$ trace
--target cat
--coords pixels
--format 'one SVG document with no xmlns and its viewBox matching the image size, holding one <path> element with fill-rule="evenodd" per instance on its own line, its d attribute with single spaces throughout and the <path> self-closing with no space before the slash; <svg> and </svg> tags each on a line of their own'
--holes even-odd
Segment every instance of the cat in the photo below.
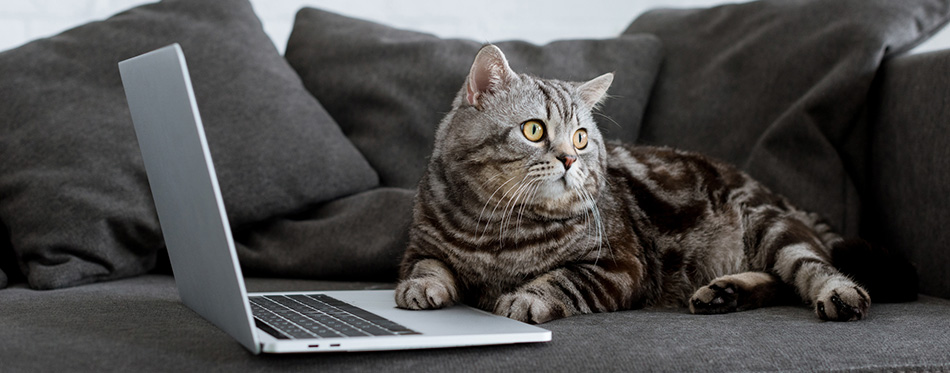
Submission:
<svg viewBox="0 0 950 373">
<path fill-rule="evenodd" d="M 524 322 L 539 323 L 579 314 L 615 311 L 654 306 L 687 307 L 694 314 L 725 313 L 781 304 L 797 297 L 812 307 L 821 320 L 849 321 L 867 318 L 871 301 L 868 290 L 832 266 L 831 248 L 847 243 L 816 214 L 803 211 L 732 166 L 695 153 L 663 147 L 637 146 L 605 140 L 591 116 L 606 97 L 614 76 L 610 72 L 586 82 L 547 80 L 513 72 L 500 48 L 489 44 L 480 49 L 452 108 L 437 127 L 434 149 L 427 169 L 418 186 L 408 246 L 400 267 L 400 280 L 395 291 L 396 305 L 406 309 L 437 309 L 461 302 Z"/>
</svg>

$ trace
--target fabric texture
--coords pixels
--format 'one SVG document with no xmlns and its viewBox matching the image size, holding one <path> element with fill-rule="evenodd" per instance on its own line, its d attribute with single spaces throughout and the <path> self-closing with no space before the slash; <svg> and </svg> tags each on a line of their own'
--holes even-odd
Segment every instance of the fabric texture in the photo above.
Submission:
<svg viewBox="0 0 950 373">
<path fill-rule="evenodd" d="M 454 39 L 442 39 L 432 35 L 390 27 L 311 8 L 304 8 L 298 12 L 285 55 L 308 89 L 324 106 L 377 171 L 382 185 L 414 189 L 426 167 L 432 148 L 436 125 L 451 108 L 452 101 L 460 89 L 482 42 Z M 639 125 L 662 55 L 660 43 L 650 35 L 632 35 L 603 40 L 572 40 L 558 41 L 542 46 L 516 41 L 494 43 L 502 49 L 516 72 L 563 80 L 586 81 L 607 72 L 615 72 L 615 79 L 609 92 L 610 96 L 596 118 L 606 136 L 633 142 L 639 130 Z"/>
<path fill-rule="evenodd" d="M 851 237 L 858 233 L 860 205 L 853 167 L 861 167 L 868 161 L 863 153 L 854 158 L 841 153 L 850 136 L 857 131 L 855 119 L 865 101 L 881 61 L 907 50 L 937 31 L 947 21 L 950 7 L 947 0 L 840 0 L 765 0 L 703 9 L 651 11 L 637 18 L 624 33 L 653 33 L 663 41 L 666 57 L 649 103 L 639 137 L 641 143 L 667 145 L 706 153 L 737 165 L 802 208 L 823 214 L 840 231 Z"/>
<path fill-rule="evenodd" d="M 0 341 L 0 357 L 5 371 L 101 371 L 124 367 L 157 367 L 170 371 L 239 371 L 243 372 L 330 371 L 442 372 L 457 371 L 505 372 L 510 371 L 790 371 L 944 371 L 950 369 L 950 334 L 945 332 L 950 319 L 950 301 L 926 296 L 913 303 L 872 305 L 869 319 L 848 323 L 820 322 L 807 306 L 776 307 L 722 315 L 690 315 L 686 309 L 653 309 L 575 316 L 541 325 L 552 331 L 553 340 L 547 343 L 388 352 L 255 356 L 215 326 L 184 306 L 179 300 L 172 277 L 150 275 L 106 283 L 42 292 L 16 286 L 0 291 L 0 325 L 6 338 Z M 391 288 L 392 284 L 247 279 L 248 291 L 305 291 L 335 289 L 368 289 Z M 50 351 L 56 351 L 56 358 L 50 359 Z"/>
<path fill-rule="evenodd" d="M 905 254 L 917 267 L 920 279 L 920 292 L 950 299 L 950 251 L 945 248 L 950 239 L 950 210 L 947 203 L 950 190 L 950 129 L 947 125 L 950 111 L 945 99 L 950 96 L 950 75 L 946 72 L 950 63 L 950 51 L 940 51 L 935 53 L 909 56 L 886 63 L 881 74 L 879 92 L 868 106 L 871 127 L 869 144 L 871 150 L 868 194 L 875 203 L 867 211 L 863 229 L 866 235 Z"/>
<path fill-rule="evenodd" d="M 379 181 L 374 171 L 304 86 L 267 37 L 250 4 L 244 0 L 212 1 L 181 0 L 142 6 L 0 54 L 0 164 L 0 220 L 9 229 L 11 243 L 31 286 L 44 290 L 143 273 L 153 266 L 156 251 L 163 245 L 141 158 L 117 68 L 117 62 L 178 41 L 184 49 L 232 228 L 298 211 L 308 206 L 371 188 Z"/>
</svg>

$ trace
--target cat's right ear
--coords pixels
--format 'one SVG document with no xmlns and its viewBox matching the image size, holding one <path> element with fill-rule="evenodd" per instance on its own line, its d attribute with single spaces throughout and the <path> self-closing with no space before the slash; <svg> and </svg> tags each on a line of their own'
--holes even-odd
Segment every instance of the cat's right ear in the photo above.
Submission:
<svg viewBox="0 0 950 373">
<path fill-rule="evenodd" d="M 578 89 L 582 100 L 589 108 L 596 109 L 607 97 L 607 91 L 613 81 L 614 73 L 607 73 L 580 85 Z"/>
<path fill-rule="evenodd" d="M 502 51 L 494 45 L 489 44 L 482 47 L 479 51 L 472 66 L 466 82 L 467 91 L 466 98 L 468 104 L 478 107 L 481 98 L 487 93 L 504 89 L 513 81 L 518 79 L 517 74 L 510 68 L 506 58 Z"/>
</svg>

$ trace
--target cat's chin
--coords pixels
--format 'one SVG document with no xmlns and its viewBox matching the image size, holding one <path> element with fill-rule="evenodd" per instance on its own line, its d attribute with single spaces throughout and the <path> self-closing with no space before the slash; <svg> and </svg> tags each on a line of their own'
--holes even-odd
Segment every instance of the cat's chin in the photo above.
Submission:
<svg viewBox="0 0 950 373">
<path fill-rule="evenodd" d="M 547 182 L 539 190 L 537 194 L 537 203 L 534 205 L 533 212 L 541 218 L 551 220 L 562 220 L 584 215 L 588 212 L 590 205 L 584 195 L 580 188 L 572 188 L 566 180 L 563 178 Z M 592 201 L 594 195 L 589 195 Z"/>
<path fill-rule="evenodd" d="M 561 221 L 583 217 L 588 213 L 587 205 L 582 202 L 575 202 L 566 207 L 564 204 L 556 205 L 542 204 L 536 206 L 531 212 L 534 216 L 536 220 Z"/>
</svg>

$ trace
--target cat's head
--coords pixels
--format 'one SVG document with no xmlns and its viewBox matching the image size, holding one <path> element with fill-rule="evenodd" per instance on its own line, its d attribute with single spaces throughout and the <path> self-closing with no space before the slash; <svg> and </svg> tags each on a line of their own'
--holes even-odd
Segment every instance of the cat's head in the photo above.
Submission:
<svg viewBox="0 0 950 373">
<path fill-rule="evenodd" d="M 586 82 L 571 82 L 542 79 L 514 72 L 500 49 L 493 45 L 486 45 L 478 53 L 467 78 L 453 104 L 453 108 L 438 128 L 433 159 L 451 165 L 444 168 L 448 183 L 467 183 L 465 190 L 472 190 L 490 207 L 523 206 L 521 212 L 544 218 L 560 219 L 583 214 L 590 208 L 605 185 L 606 155 L 603 138 L 591 114 L 604 98 L 613 78 L 613 74 L 608 73 Z"/>
</svg>

